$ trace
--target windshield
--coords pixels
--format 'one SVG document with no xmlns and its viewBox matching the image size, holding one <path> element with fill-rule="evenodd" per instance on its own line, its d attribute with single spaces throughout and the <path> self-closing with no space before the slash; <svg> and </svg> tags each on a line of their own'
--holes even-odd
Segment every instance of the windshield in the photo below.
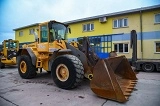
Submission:
<svg viewBox="0 0 160 106">
<path fill-rule="evenodd" d="M 62 40 L 60 39 L 65 39 L 66 37 L 66 29 L 67 29 L 65 25 L 58 23 L 53 23 L 52 26 L 52 30 L 51 28 L 49 34 L 50 32 L 50 38 L 52 42 L 54 39 Z M 53 40 L 52 41 L 52 39 L 53 39 Z"/>
<path fill-rule="evenodd" d="M 7 40 L 6 44 L 6 48 L 12 48 L 10 49 L 14 48 L 17 48 L 17 42 L 11 41 L 8 42 Z"/>
</svg>

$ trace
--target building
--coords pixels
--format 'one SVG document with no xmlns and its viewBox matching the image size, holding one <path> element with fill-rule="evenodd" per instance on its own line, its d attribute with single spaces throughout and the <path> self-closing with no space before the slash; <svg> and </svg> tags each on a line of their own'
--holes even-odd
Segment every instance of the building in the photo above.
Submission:
<svg viewBox="0 0 160 106">
<path fill-rule="evenodd" d="M 138 38 L 137 49 L 137 53 L 138 59 L 160 59 L 160 5 L 154 5 L 156 6 L 152 6 L 140 8 L 124 11 L 106 14 L 90 17 L 66 22 L 64 23 L 69 24 L 72 33 L 68 33 L 68 41 L 81 41 L 83 36 L 89 36 L 90 42 L 96 53 L 100 54 L 107 53 L 112 51 L 116 51 L 119 55 L 124 55 L 128 58 L 132 58 L 132 50 L 130 47 L 130 34 L 132 30 L 136 30 Z M 14 28 L 15 34 L 15 38 L 21 42 L 25 42 L 34 41 L 34 37 L 32 34 L 33 30 L 35 29 L 38 24 L 39 23 L 35 24 L 34 24 L 27 26 L 15 29 Z"/>
</svg>

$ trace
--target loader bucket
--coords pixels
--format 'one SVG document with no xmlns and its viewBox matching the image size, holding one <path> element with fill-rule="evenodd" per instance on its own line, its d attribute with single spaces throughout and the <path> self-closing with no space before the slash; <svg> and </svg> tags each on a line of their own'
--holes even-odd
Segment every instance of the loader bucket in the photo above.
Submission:
<svg viewBox="0 0 160 106">
<path fill-rule="evenodd" d="M 119 102 L 123 102 L 127 101 L 130 94 L 134 88 L 135 84 L 136 84 L 137 80 L 136 76 L 131 67 L 128 61 L 125 57 L 126 56 L 121 56 L 117 57 L 114 57 L 106 59 L 100 59 L 95 66 L 93 70 L 93 77 L 90 83 L 91 90 L 96 94 L 101 97 L 104 98 L 114 100 Z"/>
</svg>

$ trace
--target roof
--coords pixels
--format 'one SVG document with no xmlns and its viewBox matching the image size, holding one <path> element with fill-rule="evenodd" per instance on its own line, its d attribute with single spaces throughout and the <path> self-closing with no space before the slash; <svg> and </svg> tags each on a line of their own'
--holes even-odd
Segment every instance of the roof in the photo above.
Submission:
<svg viewBox="0 0 160 106">
<path fill-rule="evenodd" d="M 154 9 L 158 9 L 159 8 L 160 10 L 160 4 L 158 5 L 150 6 L 146 7 L 142 7 L 140 8 L 134 9 L 123 11 L 117 12 L 106 14 L 94 16 L 80 19 L 69 21 L 63 23 L 68 24 L 69 24 L 83 21 L 97 19 L 98 18 L 112 16 L 123 14 L 133 13 L 136 12 L 150 10 Z"/>
<path fill-rule="evenodd" d="M 21 27 L 13 29 L 14 31 L 26 28 L 39 25 L 39 23 L 34 23 L 36 24 L 33 24 Z"/>
</svg>

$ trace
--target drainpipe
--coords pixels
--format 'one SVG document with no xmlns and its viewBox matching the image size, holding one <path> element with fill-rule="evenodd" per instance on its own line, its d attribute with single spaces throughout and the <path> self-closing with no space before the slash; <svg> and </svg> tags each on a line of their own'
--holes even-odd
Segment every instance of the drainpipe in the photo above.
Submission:
<svg viewBox="0 0 160 106">
<path fill-rule="evenodd" d="M 142 26 L 142 11 L 140 11 L 140 33 L 141 45 L 141 61 L 143 58 L 143 39 Z"/>
</svg>

